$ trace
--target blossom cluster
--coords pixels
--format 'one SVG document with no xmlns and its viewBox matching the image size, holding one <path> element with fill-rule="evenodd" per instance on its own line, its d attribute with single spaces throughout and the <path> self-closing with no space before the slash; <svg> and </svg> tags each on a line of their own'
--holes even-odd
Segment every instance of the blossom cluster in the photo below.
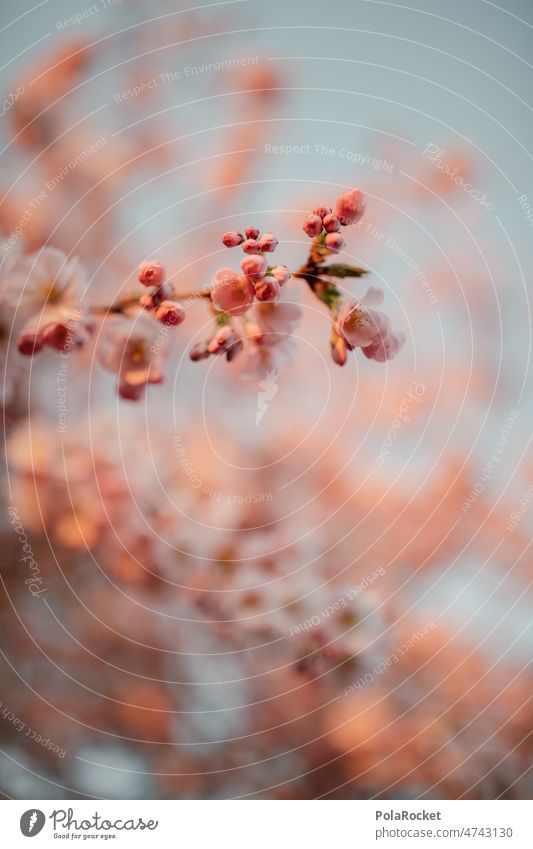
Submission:
<svg viewBox="0 0 533 849">
<path fill-rule="evenodd" d="M 230 361 L 240 354 L 247 342 L 259 354 L 267 369 L 277 368 L 281 363 L 272 361 L 272 343 L 283 341 L 284 345 L 275 349 L 277 353 L 288 347 L 291 328 L 277 320 L 284 312 L 274 307 L 281 299 L 281 290 L 291 275 L 286 265 L 270 266 L 266 255 L 275 252 L 279 240 L 271 233 L 260 234 L 258 228 L 248 227 L 243 234 L 235 230 L 226 232 L 222 238 L 223 245 L 230 248 L 241 247 L 246 256 L 241 262 L 241 273 L 225 266 L 216 272 L 210 294 L 212 303 L 218 314 L 219 327 L 209 341 L 195 345 L 190 358 L 196 361 L 214 354 L 225 354 Z M 345 365 L 348 351 L 360 347 L 367 358 L 383 362 L 394 357 L 405 342 L 404 334 L 393 330 L 387 316 L 374 308 L 383 301 L 383 291 L 377 287 L 370 287 L 364 297 L 344 301 L 338 287 L 331 279 L 362 276 L 366 270 L 346 264 L 324 265 L 326 258 L 343 250 L 345 242 L 340 232 L 342 228 L 357 223 L 365 211 L 366 199 L 361 190 L 353 189 L 340 195 L 334 209 L 319 205 L 304 219 L 303 230 L 313 240 L 307 263 L 291 276 L 305 279 L 313 293 L 330 309 L 332 316 L 331 354 L 335 364 Z M 262 317 L 270 315 L 270 327 L 265 339 Z M 240 333 L 235 319 L 244 316 L 244 332 Z M 258 303 L 271 305 L 268 310 L 258 309 Z"/>
<path fill-rule="evenodd" d="M 367 358 L 383 362 L 394 357 L 405 342 L 404 333 L 393 331 L 387 315 L 373 308 L 383 303 L 383 291 L 378 287 L 372 286 L 362 298 L 343 300 L 341 292 L 331 278 L 359 277 L 365 274 L 365 270 L 346 264 L 335 264 L 324 266 L 324 262 L 330 254 L 338 254 L 346 245 L 340 233 L 341 228 L 356 224 L 364 214 L 366 203 L 365 195 L 359 190 L 353 189 L 340 195 L 336 202 L 335 211 L 325 206 L 316 207 L 304 221 L 303 230 L 313 241 L 308 263 L 298 274 L 305 278 L 313 292 L 329 307 L 332 314 L 332 333 L 330 341 L 332 359 L 339 365 L 345 365 L 348 352 L 360 347 Z"/>
<path fill-rule="evenodd" d="M 50 247 L 37 254 L 15 259 L 4 267 L 1 295 L 4 310 L 9 310 L 21 320 L 22 326 L 18 334 L 17 347 L 21 354 L 34 355 L 47 346 L 60 351 L 82 347 L 89 339 L 94 330 L 94 323 L 90 315 L 82 315 L 79 304 L 82 291 L 86 286 L 87 279 L 84 269 L 76 258 L 67 259 L 62 252 Z"/>
<path fill-rule="evenodd" d="M 211 298 L 216 308 L 232 315 L 242 315 L 248 311 L 255 298 L 261 302 L 279 300 L 282 286 L 290 279 L 289 269 L 284 265 L 269 266 L 265 253 L 273 253 L 278 245 L 278 239 L 270 233 L 261 234 L 257 228 L 250 227 L 245 230 L 246 239 L 241 233 L 230 231 L 223 235 L 222 241 L 225 246 L 232 248 L 240 245 L 247 256 L 241 262 L 242 276 L 230 268 L 221 268 L 215 275 L 211 292 Z"/>
<path fill-rule="evenodd" d="M 168 326 L 173 326 L 181 323 L 185 317 L 185 310 L 181 303 L 171 300 L 174 290 L 172 284 L 165 280 L 165 269 L 160 261 L 148 261 L 141 264 L 138 270 L 138 278 L 140 283 L 151 291 L 141 297 L 139 303 L 144 309 L 154 313 L 157 320 Z"/>
</svg>

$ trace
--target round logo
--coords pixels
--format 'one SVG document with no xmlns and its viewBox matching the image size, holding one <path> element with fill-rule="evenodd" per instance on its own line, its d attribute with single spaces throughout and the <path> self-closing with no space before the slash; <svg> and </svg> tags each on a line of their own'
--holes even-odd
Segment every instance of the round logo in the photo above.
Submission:
<svg viewBox="0 0 533 849">
<path fill-rule="evenodd" d="M 32 837 L 38 834 L 44 827 L 46 820 L 45 814 L 41 811 L 37 809 L 29 809 L 23 813 L 20 819 L 20 829 L 23 835 L 27 837 Z"/>
</svg>

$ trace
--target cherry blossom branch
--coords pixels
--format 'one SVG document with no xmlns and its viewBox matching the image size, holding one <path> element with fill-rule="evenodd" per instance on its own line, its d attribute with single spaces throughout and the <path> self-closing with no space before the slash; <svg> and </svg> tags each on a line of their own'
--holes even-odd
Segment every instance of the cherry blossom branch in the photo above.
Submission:
<svg viewBox="0 0 533 849">
<path fill-rule="evenodd" d="M 126 314 L 129 309 L 141 306 L 141 296 L 131 296 L 108 306 L 96 306 L 90 307 L 90 312 L 95 315 L 120 314 Z M 173 299 L 177 301 L 188 301 L 199 300 L 203 298 L 210 298 L 210 289 L 205 289 L 194 290 L 187 292 L 173 294 Z"/>
<path fill-rule="evenodd" d="M 377 287 L 370 287 L 364 297 L 346 300 L 336 281 L 340 279 L 359 278 L 368 273 L 366 269 L 341 262 L 326 262 L 346 246 L 340 230 L 357 222 L 364 213 L 365 199 L 362 192 L 353 188 L 338 197 L 334 213 L 329 207 L 317 207 L 304 219 L 303 230 L 312 241 L 306 263 L 292 274 L 286 265 L 270 265 L 270 257 L 278 246 L 277 238 L 254 227 L 245 228 L 244 234 L 231 230 L 221 237 L 227 248 L 241 247 L 245 255 L 240 264 L 240 273 L 229 266 L 217 269 L 210 287 L 179 293 L 167 279 L 163 265 L 157 259 L 142 263 L 136 276 L 145 290 L 138 295 L 130 295 L 108 306 L 93 306 L 83 314 L 77 293 L 86 287 L 86 275 L 79 263 L 53 248 L 44 248 L 37 258 L 29 257 L 11 275 L 14 304 L 18 304 L 21 291 L 28 294 L 35 311 L 22 329 L 16 346 L 23 355 L 34 355 L 47 346 L 63 351 L 81 347 L 88 342 L 94 329 L 94 316 L 102 316 L 103 324 L 98 343 L 98 356 L 104 368 L 117 374 L 119 395 L 130 400 L 139 400 L 149 384 L 163 382 L 169 328 L 182 324 L 186 316 L 185 306 L 197 300 L 208 300 L 213 319 L 211 335 L 207 340 L 194 344 L 189 353 L 190 360 L 199 361 L 214 355 L 224 355 L 229 362 L 245 351 L 243 373 L 264 379 L 269 373 L 275 373 L 292 360 L 295 346 L 293 335 L 302 313 L 298 304 L 284 298 L 283 289 L 291 278 L 305 281 L 313 295 L 328 308 L 331 322 L 330 348 L 333 361 L 342 367 L 347 361 L 347 352 L 359 347 L 367 358 L 382 362 L 395 356 L 404 342 L 404 334 L 393 332 L 387 315 L 372 308 L 383 301 L 383 292 Z"/>
</svg>

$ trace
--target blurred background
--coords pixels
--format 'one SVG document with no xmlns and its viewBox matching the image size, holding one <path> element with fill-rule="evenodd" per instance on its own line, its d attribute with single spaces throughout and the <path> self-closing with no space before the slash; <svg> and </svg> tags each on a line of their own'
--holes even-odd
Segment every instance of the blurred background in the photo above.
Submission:
<svg viewBox="0 0 533 849">
<path fill-rule="evenodd" d="M 215 270 L 236 260 L 219 242 L 223 231 L 254 225 L 279 237 L 276 259 L 295 269 L 305 260 L 309 243 L 300 226 L 307 212 L 354 186 L 368 194 L 367 213 L 347 235 L 346 261 L 369 268 L 369 281 L 384 288 L 386 311 L 408 340 L 395 360 L 382 365 L 353 354 L 342 370 L 329 358 L 329 316 L 299 279 L 287 284 L 303 311 L 295 363 L 278 376 L 262 416 L 259 380 L 241 380 L 239 361 L 190 363 L 187 350 L 206 331 L 206 304 L 193 303 L 176 332 L 166 380 L 137 405 L 116 398 L 114 377 L 99 366 L 92 345 L 68 358 L 60 375 L 57 351 L 25 359 L 15 350 L 10 313 L 0 306 L 3 406 L 1 615 L 0 788 L 5 798 L 528 798 L 531 794 L 531 536 L 533 518 L 530 283 L 533 251 L 532 56 L 533 9 L 527 0 L 458 2 L 346 0 L 325 3 L 235 0 L 190 6 L 163 0 L 47 0 L 39 3 L 5 0 L 1 15 L 2 75 L 0 205 L 3 275 L 9 274 L 7 256 L 52 245 L 80 258 L 90 275 L 85 304 L 108 304 L 132 291 L 139 261 L 156 255 L 182 292 L 208 284 Z M 358 296 L 366 289 L 360 280 L 342 280 L 344 290 Z"/>
</svg>

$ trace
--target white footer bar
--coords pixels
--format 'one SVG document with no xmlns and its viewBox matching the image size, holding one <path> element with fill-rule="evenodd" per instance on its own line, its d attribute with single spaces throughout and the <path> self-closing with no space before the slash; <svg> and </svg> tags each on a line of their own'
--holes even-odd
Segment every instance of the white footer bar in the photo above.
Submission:
<svg viewBox="0 0 533 849">
<path fill-rule="evenodd" d="M 84 845 L 126 847 L 133 846 L 182 847 L 190 849 L 288 849 L 293 846 L 303 849 L 367 849 L 372 846 L 382 849 L 407 847 L 413 849 L 446 849 L 450 847 L 494 847 L 498 849 L 533 849 L 533 803 L 528 801 L 235 801 L 160 801 L 156 800 L 114 801 L 44 801 L 4 801 L 0 803 L 0 820 L 2 843 L 6 848 Z"/>
</svg>

